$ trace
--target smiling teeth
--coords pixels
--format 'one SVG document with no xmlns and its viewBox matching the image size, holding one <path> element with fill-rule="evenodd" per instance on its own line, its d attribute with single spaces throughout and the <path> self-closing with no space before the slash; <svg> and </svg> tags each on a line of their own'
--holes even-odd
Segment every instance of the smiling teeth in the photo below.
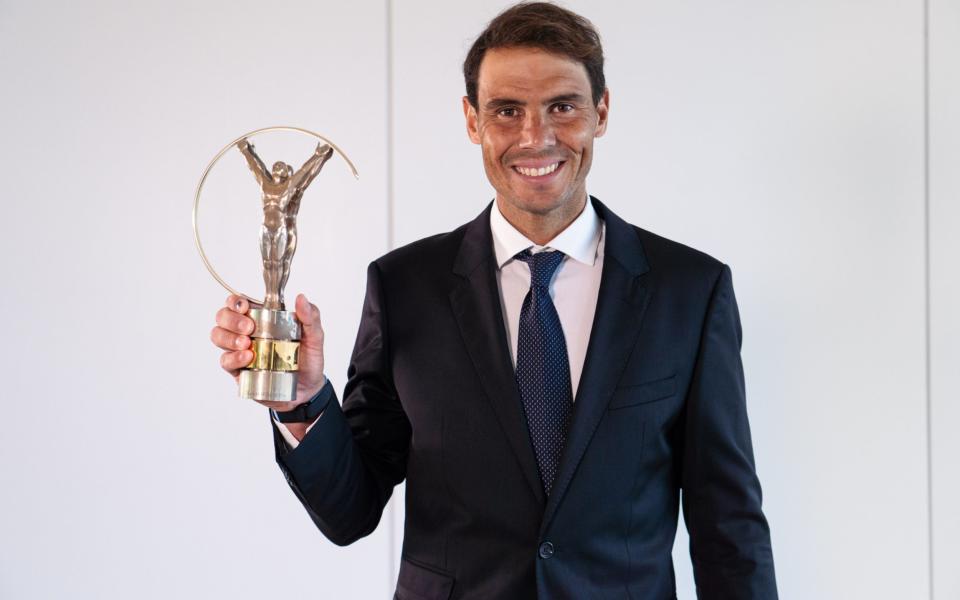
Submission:
<svg viewBox="0 0 960 600">
<path fill-rule="evenodd" d="M 557 169 L 560 163 L 558 162 L 545 167 L 537 168 L 514 167 L 522 175 L 534 177 L 544 176 L 553 172 Z"/>
</svg>

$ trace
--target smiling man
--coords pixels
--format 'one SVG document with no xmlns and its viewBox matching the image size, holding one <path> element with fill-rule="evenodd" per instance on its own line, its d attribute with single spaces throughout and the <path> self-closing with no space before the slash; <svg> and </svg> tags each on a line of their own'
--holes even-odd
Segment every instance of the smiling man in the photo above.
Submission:
<svg viewBox="0 0 960 600">
<path fill-rule="evenodd" d="M 273 414 L 277 462 L 313 521 L 334 544 L 349 544 L 375 530 L 394 485 L 406 480 L 406 516 L 396 599 L 492 599 L 675 598 L 672 550 L 680 506 L 684 511 L 699 598 L 744 600 L 777 598 L 770 538 L 752 453 L 740 354 L 741 330 L 729 267 L 707 255 L 624 222 L 585 190 L 596 138 L 604 135 L 610 105 L 599 38 L 588 20 L 552 4 L 532 3 L 513 6 L 493 20 L 473 45 L 463 65 L 467 94 L 463 101 L 468 136 L 479 146 L 496 198 L 472 223 L 393 251 L 370 265 L 363 314 L 341 405 L 323 371 L 323 338 L 318 309 L 300 295 L 295 308 L 304 325 L 298 398 L 293 409 Z M 233 296 L 218 314 L 212 341 L 225 350 L 220 363 L 233 375 L 252 360 L 247 302 Z M 614 202 L 636 202 L 627 189 Z"/>
<path fill-rule="evenodd" d="M 586 177 L 591 167 L 593 140 L 605 133 L 609 96 L 601 81 L 599 93 L 593 92 L 583 62 L 540 47 L 497 44 L 482 53 L 472 51 L 465 66 L 466 78 L 477 78 L 468 84 L 468 95 L 462 101 L 470 140 L 481 145 L 486 175 L 497 192 L 497 207 L 510 224 L 538 244 L 544 244 L 565 229 L 584 209 L 586 202 Z"/>
</svg>

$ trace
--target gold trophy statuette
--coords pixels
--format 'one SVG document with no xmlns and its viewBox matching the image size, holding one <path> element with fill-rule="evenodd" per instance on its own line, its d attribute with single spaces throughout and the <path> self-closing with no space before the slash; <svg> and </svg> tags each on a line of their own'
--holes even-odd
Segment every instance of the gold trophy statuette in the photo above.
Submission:
<svg viewBox="0 0 960 600">
<path fill-rule="evenodd" d="M 193 216 L 195 238 L 201 257 L 214 278 L 232 293 L 247 298 L 252 307 L 248 315 L 255 323 L 251 347 L 255 358 L 241 372 L 239 378 L 239 394 L 242 398 L 260 401 L 291 402 L 296 399 L 298 360 L 302 327 L 294 312 L 285 309 L 283 291 L 289 277 L 290 265 L 297 246 L 297 216 L 303 194 L 335 151 L 343 157 L 356 177 L 357 172 L 350 160 L 331 142 L 318 134 L 300 128 L 272 127 L 254 131 L 228 144 L 209 164 L 197 188 Z M 224 154 L 235 147 L 242 153 L 261 190 L 263 217 L 259 238 L 264 280 L 266 291 L 262 302 L 238 292 L 225 283 L 214 270 L 202 248 L 197 225 L 197 213 L 203 185 L 211 169 Z M 269 171 L 247 138 L 260 133 L 277 130 L 295 131 L 314 136 L 320 140 L 313 155 L 296 171 L 287 163 L 277 160 Z"/>
</svg>

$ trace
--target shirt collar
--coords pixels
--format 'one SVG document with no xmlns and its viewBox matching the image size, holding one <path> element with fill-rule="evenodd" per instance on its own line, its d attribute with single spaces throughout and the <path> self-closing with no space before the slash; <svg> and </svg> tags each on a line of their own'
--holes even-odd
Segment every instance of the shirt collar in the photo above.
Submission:
<svg viewBox="0 0 960 600">
<path fill-rule="evenodd" d="M 593 266 L 598 255 L 602 229 L 602 222 L 588 197 L 585 207 L 573 222 L 553 239 L 543 246 L 539 246 L 527 238 L 505 219 L 495 201 L 491 210 L 490 223 L 498 269 L 503 266 L 523 250 L 531 249 L 534 253 L 548 248 L 560 251 L 570 258 L 589 266 Z"/>
</svg>

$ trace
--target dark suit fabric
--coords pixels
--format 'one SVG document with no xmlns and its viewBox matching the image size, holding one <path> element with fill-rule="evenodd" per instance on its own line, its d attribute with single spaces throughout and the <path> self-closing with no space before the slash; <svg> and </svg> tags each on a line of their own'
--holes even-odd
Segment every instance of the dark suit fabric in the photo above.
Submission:
<svg viewBox="0 0 960 600">
<path fill-rule="evenodd" d="M 741 329 L 729 268 L 705 254 L 629 225 L 595 199 L 591 200 L 606 225 L 605 255 L 597 308 L 566 447 L 551 496 L 543 494 L 512 367 L 498 292 L 488 208 L 476 220 L 452 232 L 428 238 L 391 252 L 369 266 L 366 299 L 341 408 L 334 401 L 296 449 L 291 450 L 276 433 L 277 462 L 318 528 L 335 544 L 348 544 L 374 531 L 394 485 L 406 479 L 406 512 L 403 550 L 396 599 L 666 599 L 676 597 L 671 551 L 682 497 L 699 597 L 705 599 L 773 599 L 777 596 L 768 526 L 761 510 L 761 491 L 754 467 L 740 355 Z"/>
</svg>

